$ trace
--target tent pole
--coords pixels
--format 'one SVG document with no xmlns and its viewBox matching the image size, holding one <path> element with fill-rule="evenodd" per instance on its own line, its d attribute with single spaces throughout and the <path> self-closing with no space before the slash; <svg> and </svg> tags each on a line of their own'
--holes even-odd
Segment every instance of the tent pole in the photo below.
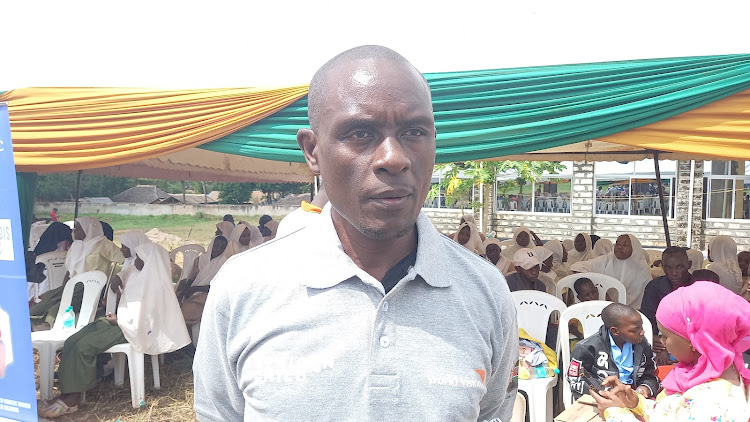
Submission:
<svg viewBox="0 0 750 422">
<path fill-rule="evenodd" d="M 695 160 L 691 160 L 691 163 L 690 172 L 691 170 L 689 187 L 690 191 L 690 198 L 688 204 L 687 242 L 687 247 L 692 248 L 692 228 L 693 212 L 694 184 L 695 164 Z"/>
<path fill-rule="evenodd" d="M 76 194 L 75 199 L 74 220 L 78 217 L 79 208 L 80 188 L 81 181 L 82 177 L 82 170 L 79 170 L 77 173 Z"/>
<path fill-rule="evenodd" d="M 182 183 L 182 203 L 185 204 L 186 204 L 186 181 L 183 180 Z"/>
<path fill-rule="evenodd" d="M 667 247 L 671 247 L 671 242 L 668 225 L 666 213 L 666 208 L 664 198 L 664 194 L 660 171 L 659 160 L 658 152 L 654 152 L 654 162 L 656 179 L 659 198 L 660 202 L 660 206 L 664 230 L 666 243 Z"/>
<path fill-rule="evenodd" d="M 207 196 L 205 182 L 203 181 L 201 181 L 202 186 L 204 194 L 204 204 L 207 204 Z"/>
</svg>

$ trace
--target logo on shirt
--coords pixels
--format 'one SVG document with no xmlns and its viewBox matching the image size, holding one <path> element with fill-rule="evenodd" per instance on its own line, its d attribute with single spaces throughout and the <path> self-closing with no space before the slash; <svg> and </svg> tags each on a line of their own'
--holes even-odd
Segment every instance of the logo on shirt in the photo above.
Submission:
<svg viewBox="0 0 750 422">
<path fill-rule="evenodd" d="M 428 378 L 429 385 L 453 386 L 476 388 L 482 388 L 485 384 L 486 371 L 483 369 L 474 369 L 475 374 L 471 376 L 464 376 L 464 377 L 452 375 L 445 375 L 441 376 L 437 375 L 429 375 Z"/>
<path fill-rule="evenodd" d="M 567 373 L 569 377 L 577 378 L 579 376 L 580 370 L 581 361 L 575 360 L 577 359 L 572 359 L 568 369 L 568 373 Z"/>
</svg>

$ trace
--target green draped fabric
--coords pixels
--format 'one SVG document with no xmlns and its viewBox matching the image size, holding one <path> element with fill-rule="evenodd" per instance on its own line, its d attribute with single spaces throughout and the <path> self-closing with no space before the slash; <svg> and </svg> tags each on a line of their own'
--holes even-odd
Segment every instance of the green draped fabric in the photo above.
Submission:
<svg viewBox="0 0 750 422">
<path fill-rule="evenodd" d="M 736 55 L 657 59 L 585 64 L 425 74 L 432 91 L 437 131 L 437 162 L 444 163 L 504 156 L 566 145 L 612 134 L 662 120 L 750 88 L 750 54 Z M 303 156 L 296 143 L 296 133 L 299 128 L 308 126 L 306 96 L 276 113 L 238 131 L 202 146 L 213 151 L 281 161 L 304 162 Z"/>
<path fill-rule="evenodd" d="M 21 219 L 23 238 L 24 250 L 28 249 L 29 238 L 30 234 L 30 228 L 32 223 L 35 195 L 38 178 L 38 173 L 16 173 L 16 179 L 18 191 L 19 207 Z"/>
</svg>

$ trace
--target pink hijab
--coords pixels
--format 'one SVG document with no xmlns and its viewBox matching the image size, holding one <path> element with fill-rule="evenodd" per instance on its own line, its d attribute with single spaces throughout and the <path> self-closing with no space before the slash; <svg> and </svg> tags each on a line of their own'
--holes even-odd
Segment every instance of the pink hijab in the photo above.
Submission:
<svg viewBox="0 0 750 422">
<path fill-rule="evenodd" d="M 676 392 L 683 393 L 693 387 L 719 378 L 725 370 L 734 364 L 744 381 L 745 385 L 750 385 L 750 371 L 744 367 L 742 353 L 750 347 L 750 303 L 740 296 L 715 283 L 704 281 L 697 281 L 693 285 L 679 288 L 662 299 L 656 313 L 657 320 L 665 327 L 691 342 L 693 347 L 701 354 L 695 365 L 681 362 L 668 374 L 663 383 L 669 395 Z"/>
</svg>

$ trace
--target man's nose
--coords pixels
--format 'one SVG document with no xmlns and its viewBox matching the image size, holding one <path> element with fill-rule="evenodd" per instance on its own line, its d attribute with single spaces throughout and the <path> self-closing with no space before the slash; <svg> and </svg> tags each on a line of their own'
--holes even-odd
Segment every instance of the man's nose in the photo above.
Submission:
<svg viewBox="0 0 750 422">
<path fill-rule="evenodd" d="M 382 170 L 393 174 L 397 174 L 409 167 L 411 163 L 400 141 L 395 136 L 388 136 L 376 147 L 374 165 L 378 171 Z"/>
</svg>

